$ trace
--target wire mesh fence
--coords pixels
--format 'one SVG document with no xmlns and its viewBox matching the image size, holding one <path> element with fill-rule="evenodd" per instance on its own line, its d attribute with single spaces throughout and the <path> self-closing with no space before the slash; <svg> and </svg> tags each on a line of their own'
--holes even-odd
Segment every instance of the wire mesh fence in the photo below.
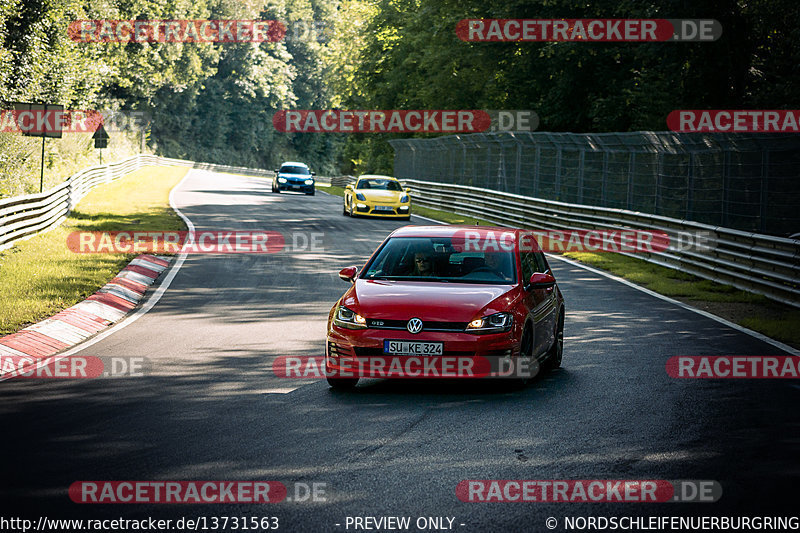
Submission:
<svg viewBox="0 0 800 533">
<path fill-rule="evenodd" d="M 390 141 L 395 151 L 394 172 L 396 177 L 472 186 L 533 197 L 579 204 L 626 209 L 742 230 L 786 237 L 800 232 L 800 134 L 747 134 L 648 132 L 586 134 L 534 132 L 505 132 L 483 134 L 457 135 L 428 139 L 398 139 Z"/>
</svg>

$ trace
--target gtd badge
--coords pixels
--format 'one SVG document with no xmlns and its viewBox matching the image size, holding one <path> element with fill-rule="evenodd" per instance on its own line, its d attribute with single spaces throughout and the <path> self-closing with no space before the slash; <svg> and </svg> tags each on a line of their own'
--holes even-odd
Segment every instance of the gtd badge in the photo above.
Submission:
<svg viewBox="0 0 800 533">
<path fill-rule="evenodd" d="M 419 333 L 423 328 L 423 322 L 418 318 L 413 318 L 407 322 L 407 329 L 410 333 L 415 334 Z"/>
</svg>

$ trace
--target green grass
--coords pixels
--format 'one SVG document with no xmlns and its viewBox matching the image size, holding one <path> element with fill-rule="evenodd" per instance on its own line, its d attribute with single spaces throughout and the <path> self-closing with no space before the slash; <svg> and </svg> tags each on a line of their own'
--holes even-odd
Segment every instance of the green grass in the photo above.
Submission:
<svg viewBox="0 0 800 533">
<path fill-rule="evenodd" d="M 730 286 L 699 278 L 693 275 L 657 265 L 638 259 L 614 253 L 600 253 L 566 252 L 564 256 L 607 271 L 654 291 L 667 296 L 712 302 L 732 302 L 765 304 L 771 302 L 766 297 L 740 290 Z"/>
<path fill-rule="evenodd" d="M 148 231 L 185 230 L 184 222 L 169 208 L 168 193 L 182 178 L 189 169 L 178 167 L 144 167 L 114 182 L 96 187 L 79 203 L 62 225 L 19 243 L 11 249 L 0 252 L 0 292 L 3 296 L 3 304 L 0 308 L 0 335 L 11 333 L 29 324 L 37 322 L 86 298 L 116 275 L 136 254 L 80 254 L 71 252 L 67 247 L 67 236 L 74 231 Z"/>
<path fill-rule="evenodd" d="M 567 257 L 604 270 L 661 294 L 675 298 L 718 315 L 733 322 L 800 349 L 800 310 L 774 301 L 764 296 L 737 289 L 730 286 L 699 278 L 695 276 L 626 256 L 610 253 L 593 253 L 572 252 L 563 254 Z"/>
<path fill-rule="evenodd" d="M 613 253 L 586 253 L 570 252 L 564 256 L 609 272 L 653 291 L 691 304 L 733 322 L 800 349 L 800 310 L 771 300 L 765 297 L 654 264 L 635 258 Z M 434 209 L 413 206 L 412 213 L 452 224 L 468 224 L 495 225 L 488 221 Z M 325 187 L 325 191 L 342 197 L 344 189 L 339 187 Z"/>
</svg>

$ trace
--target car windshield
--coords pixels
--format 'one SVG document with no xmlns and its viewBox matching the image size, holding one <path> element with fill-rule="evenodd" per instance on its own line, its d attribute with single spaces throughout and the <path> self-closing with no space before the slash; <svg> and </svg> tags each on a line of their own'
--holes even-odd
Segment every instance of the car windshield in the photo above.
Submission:
<svg viewBox="0 0 800 533">
<path fill-rule="evenodd" d="M 362 279 L 405 280 L 456 283 L 505 284 L 516 284 L 515 252 L 498 249 L 479 251 L 466 251 L 462 245 L 456 244 L 449 238 L 427 238 L 396 237 L 389 239 L 372 261 L 366 267 Z"/>
<path fill-rule="evenodd" d="M 310 173 L 309 169 L 301 166 L 285 165 L 280 168 L 280 173 L 296 174 L 309 175 Z"/>
<path fill-rule="evenodd" d="M 357 184 L 356 188 L 359 189 L 383 190 L 394 191 L 401 191 L 402 189 L 400 183 L 394 180 L 384 179 L 360 179 Z"/>
</svg>

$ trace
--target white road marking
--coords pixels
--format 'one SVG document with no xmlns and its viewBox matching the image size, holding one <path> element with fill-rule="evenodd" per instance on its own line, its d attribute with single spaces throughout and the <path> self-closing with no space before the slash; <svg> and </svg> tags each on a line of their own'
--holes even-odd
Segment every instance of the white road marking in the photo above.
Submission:
<svg viewBox="0 0 800 533">
<path fill-rule="evenodd" d="M 609 273 L 580 263 L 558 255 L 550 254 L 545 254 L 550 258 L 555 258 L 571 265 L 597 274 L 621 283 L 652 296 L 703 316 L 758 339 L 782 350 L 792 355 L 800 356 L 800 351 L 760 333 L 749 329 L 708 312 L 691 306 L 684 303 L 635 284 L 629 281 Z"/>
<path fill-rule="evenodd" d="M 154 307 L 169 287 L 183 264 L 187 254 L 182 252 L 171 266 L 166 276 L 155 292 L 140 309 L 91 339 L 79 344 L 67 351 L 37 361 L 34 370 L 59 360 L 77 353 L 115 333 L 133 323 Z M 169 198 L 170 207 L 181 217 L 189 229 L 189 236 L 186 244 L 192 244 L 195 227 L 191 220 L 178 209 L 174 201 L 174 193 L 186 180 L 193 173 L 191 169 L 178 184 L 170 191 Z M 0 378 L 0 382 L 10 379 L 10 377 Z"/>
</svg>

